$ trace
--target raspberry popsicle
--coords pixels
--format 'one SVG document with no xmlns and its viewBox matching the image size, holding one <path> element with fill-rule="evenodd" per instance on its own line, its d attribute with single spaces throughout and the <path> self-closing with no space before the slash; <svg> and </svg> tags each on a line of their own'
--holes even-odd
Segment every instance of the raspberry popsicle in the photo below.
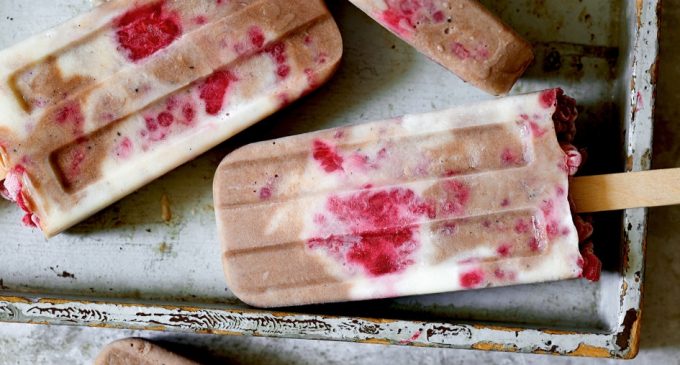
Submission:
<svg viewBox="0 0 680 365">
<path fill-rule="evenodd" d="M 24 222 L 40 227 L 47 237 L 60 232 L 267 116 L 324 83 L 336 68 L 342 53 L 342 43 L 338 29 L 322 0 L 253 0 L 247 1 L 138 0 L 108 2 L 90 12 L 0 53 L 0 179 L 5 179 L 1 192 L 3 196 L 16 202 L 25 212 Z"/>
<path fill-rule="evenodd" d="M 349 0 L 354 4 L 393 33 L 466 81 L 485 91 L 495 95 L 507 93 L 523 73 L 533 59 L 532 46 L 475 0 Z"/>
<path fill-rule="evenodd" d="M 265 307 L 369 299 L 539 282 L 580 277 L 583 263 L 568 198 L 569 177 L 580 165 L 579 151 L 561 146 L 557 138 L 569 140 L 573 135 L 576 110 L 574 101 L 557 89 L 517 96 L 449 110 L 317 132 L 248 145 L 228 155 L 219 167 L 213 186 L 218 229 L 223 245 L 223 261 L 229 288 L 246 303 Z"/>
</svg>

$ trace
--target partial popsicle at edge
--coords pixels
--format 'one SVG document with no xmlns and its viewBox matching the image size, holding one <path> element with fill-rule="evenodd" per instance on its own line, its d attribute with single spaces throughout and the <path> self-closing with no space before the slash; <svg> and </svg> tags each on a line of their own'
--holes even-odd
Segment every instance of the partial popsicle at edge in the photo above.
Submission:
<svg viewBox="0 0 680 365">
<path fill-rule="evenodd" d="M 323 84 L 335 70 L 342 54 L 342 42 L 338 28 L 322 0 L 256 0 L 234 1 L 150 0 L 118 1 L 109 2 L 64 24 L 0 52 L 0 178 L 6 178 L 0 189 L 4 197 L 16 202 L 25 213 L 24 223 L 38 226 L 46 236 L 53 236 L 185 162 L 190 160 Z"/>
<path fill-rule="evenodd" d="M 467 82 L 493 95 L 506 94 L 529 66 L 534 57 L 531 45 L 476 0 L 349 0 L 383 26 L 430 58 L 451 71 Z"/>
<path fill-rule="evenodd" d="M 573 221 L 568 199 L 569 175 L 576 172 L 581 160 L 576 150 L 558 142 L 558 134 L 568 141 L 573 135 L 576 110 L 574 101 L 557 89 L 435 112 L 311 133 L 247 145 L 227 156 L 219 166 L 213 186 L 218 229 L 222 241 L 224 270 L 230 290 L 248 304 L 265 307 L 381 298 L 576 278 L 581 275 L 584 262 L 579 252 L 579 236 Z"/>
<path fill-rule="evenodd" d="M 93 365 L 200 365 L 198 363 L 168 351 L 148 341 L 138 338 L 130 338 L 116 341 L 107 345 L 100 353 L 94 361 Z"/>
</svg>

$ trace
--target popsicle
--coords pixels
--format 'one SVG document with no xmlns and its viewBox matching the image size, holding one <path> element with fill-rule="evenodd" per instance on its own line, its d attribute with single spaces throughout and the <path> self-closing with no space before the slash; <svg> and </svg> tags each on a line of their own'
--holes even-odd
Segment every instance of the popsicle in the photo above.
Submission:
<svg viewBox="0 0 680 365">
<path fill-rule="evenodd" d="M 148 341 L 137 338 L 130 338 L 116 341 L 106 346 L 97 357 L 93 365 L 195 365 L 199 365 L 198 363 L 168 351 Z"/>
<path fill-rule="evenodd" d="M 228 155 L 219 166 L 213 185 L 218 231 L 222 241 L 224 271 L 230 290 L 245 302 L 258 307 L 283 306 L 404 296 L 581 277 L 585 260 L 579 252 L 579 232 L 585 240 L 593 228 L 581 221 L 577 232 L 568 200 L 569 176 L 575 173 L 581 161 L 580 153 L 568 144 L 575 133 L 576 102 L 556 89 L 441 111 L 317 132 L 247 145 Z"/>
<path fill-rule="evenodd" d="M 507 93 L 533 60 L 533 53 L 531 45 L 484 7 L 476 0 L 349 0 L 354 4 L 390 31 L 435 61 L 456 74 L 462 79 L 489 93 L 497 95 Z"/>
<path fill-rule="evenodd" d="M 342 51 L 342 41 L 336 25 L 322 0 L 259 0 L 237 1 L 167 0 L 109 1 L 64 24 L 0 52 L 0 176 L 3 196 L 15 202 L 25 211 L 24 222 L 41 228 L 46 236 L 53 236 L 276 111 L 324 83 L 337 67 Z"/>
</svg>

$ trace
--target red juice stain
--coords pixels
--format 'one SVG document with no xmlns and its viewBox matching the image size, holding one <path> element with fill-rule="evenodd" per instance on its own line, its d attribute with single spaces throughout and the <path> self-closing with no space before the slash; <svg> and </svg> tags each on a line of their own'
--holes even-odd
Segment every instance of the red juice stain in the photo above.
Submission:
<svg viewBox="0 0 680 365">
<path fill-rule="evenodd" d="M 327 53 L 321 52 L 315 58 L 315 62 L 320 65 L 322 65 L 326 63 L 329 57 Z"/>
<path fill-rule="evenodd" d="M 522 219 L 518 219 L 514 228 L 515 232 L 519 234 L 526 233 L 530 231 L 531 225 L 526 221 Z"/>
<path fill-rule="evenodd" d="M 117 158 L 124 159 L 126 159 L 130 157 L 133 151 L 133 145 L 131 140 L 127 136 L 120 141 L 116 147 L 114 152 Z"/>
<path fill-rule="evenodd" d="M 127 52 L 127 56 L 133 61 L 138 61 L 147 57 L 168 46 L 182 34 L 179 18 L 175 13 L 168 13 L 164 8 L 165 0 L 150 4 L 139 7 L 128 12 L 119 18 L 116 25 L 118 29 L 116 33 L 118 41 Z"/>
<path fill-rule="evenodd" d="M 457 227 L 455 223 L 451 222 L 446 222 L 438 231 L 439 234 L 450 236 L 456 234 L 457 232 Z"/>
<path fill-rule="evenodd" d="M 293 101 L 289 95 L 284 91 L 285 92 L 277 93 L 276 97 L 279 103 L 279 106 L 281 109 L 291 104 Z"/>
<path fill-rule="evenodd" d="M 25 214 L 22 219 L 22 224 L 23 222 L 24 226 L 31 228 L 37 227 L 37 223 L 34 220 L 34 216 L 31 214 Z"/>
<path fill-rule="evenodd" d="M 314 70 L 310 69 L 305 69 L 304 72 L 306 76 L 308 84 L 308 88 L 307 91 L 310 91 L 314 89 L 319 85 L 316 81 L 316 76 Z"/>
<path fill-rule="evenodd" d="M 177 107 L 179 103 L 178 97 L 174 95 L 171 96 L 166 99 L 166 110 L 169 111 L 174 111 Z"/>
<path fill-rule="evenodd" d="M 505 148 L 502 153 L 501 155 L 501 159 L 503 166 L 510 166 L 518 164 L 519 160 L 517 156 L 514 154 L 510 148 Z"/>
<path fill-rule="evenodd" d="M 224 104 L 226 94 L 231 83 L 238 80 L 230 71 L 217 71 L 207 78 L 204 83 L 200 87 L 200 98 L 206 103 L 206 113 L 213 115 L 217 115 L 221 110 Z"/>
<path fill-rule="evenodd" d="M 601 273 L 602 264 L 599 258 L 595 255 L 594 248 L 592 242 L 588 242 L 581 250 L 582 259 L 579 262 L 579 266 L 581 266 L 583 270 L 581 276 L 591 281 L 599 281 Z"/>
<path fill-rule="evenodd" d="M 549 239 L 553 239 L 559 235 L 559 227 L 558 222 L 554 221 L 550 221 L 546 226 L 546 231 Z"/>
<path fill-rule="evenodd" d="M 546 134 L 547 132 L 547 130 L 540 127 L 535 121 L 531 121 L 530 123 L 530 127 L 532 132 L 532 135 L 537 138 L 539 138 Z"/>
<path fill-rule="evenodd" d="M 169 97 L 165 102 L 165 108 L 156 114 L 144 115 L 144 128 L 139 132 L 141 137 L 150 142 L 157 142 L 165 139 L 167 136 L 180 131 L 187 127 L 192 127 L 195 120 L 196 114 L 193 98 L 186 96 Z M 142 149 L 146 151 L 149 145 L 142 144 Z"/>
<path fill-rule="evenodd" d="M 313 222 L 316 224 L 321 225 L 326 224 L 327 220 L 325 215 L 321 214 L 315 214 L 313 218 Z"/>
<path fill-rule="evenodd" d="M 516 273 L 513 271 L 507 271 L 500 268 L 495 268 L 494 273 L 495 278 L 500 280 L 515 281 L 516 279 Z"/>
<path fill-rule="evenodd" d="M 182 115 L 185 119 L 181 122 L 186 125 L 192 125 L 194 121 L 196 113 L 194 107 L 191 103 L 188 102 L 183 105 L 182 110 Z"/>
<path fill-rule="evenodd" d="M 542 246 L 541 241 L 539 241 L 536 237 L 532 237 L 529 242 L 529 247 L 531 251 L 535 252 L 540 251 Z"/>
<path fill-rule="evenodd" d="M 29 209 L 27 204 L 26 203 L 22 192 L 20 192 L 16 197 L 16 202 L 17 204 L 24 212 L 29 213 L 30 213 L 30 209 Z"/>
<path fill-rule="evenodd" d="M 475 59 L 480 60 L 486 60 L 490 57 L 490 53 L 487 45 L 482 45 L 477 48 L 476 52 Z"/>
<path fill-rule="evenodd" d="M 73 129 L 73 135 L 79 135 L 83 134 L 84 120 L 81 110 L 80 104 L 76 102 L 70 102 L 61 108 L 57 113 L 55 119 L 57 123 L 63 126 L 70 125 Z"/>
<path fill-rule="evenodd" d="M 289 75 L 290 71 L 290 67 L 287 63 L 287 58 L 286 47 L 284 43 L 279 42 L 267 48 L 265 51 L 274 61 L 276 65 L 276 73 L 280 79 L 285 79 Z"/>
<path fill-rule="evenodd" d="M 459 59 L 464 60 L 468 59 L 471 55 L 464 45 L 458 42 L 454 42 L 452 45 L 452 51 Z"/>
<path fill-rule="evenodd" d="M 452 42 L 451 50 L 455 56 L 462 60 L 470 59 L 474 59 L 476 61 L 482 61 L 487 60 L 490 56 L 489 50 L 487 45 L 480 45 L 475 49 L 471 51 L 460 42 Z"/>
<path fill-rule="evenodd" d="M 67 170 L 64 172 L 66 176 L 65 177 L 68 182 L 74 182 L 82 172 L 82 164 L 86 158 L 86 153 L 88 140 L 85 138 L 81 138 L 77 140 L 77 144 L 75 148 L 71 149 L 66 157 L 67 165 Z"/>
<path fill-rule="evenodd" d="M 509 244 L 503 244 L 497 248 L 496 252 L 502 257 L 507 257 L 510 255 L 511 245 Z"/>
<path fill-rule="evenodd" d="M 546 218 L 551 216 L 554 209 L 554 202 L 551 200 L 545 200 L 547 201 L 543 201 L 540 207 L 541 210 Z"/>
<path fill-rule="evenodd" d="M 399 11 L 392 8 L 389 8 L 383 12 L 380 17 L 383 23 L 390 29 L 402 37 L 406 37 L 410 36 L 413 26 L 410 21 L 410 17 L 403 12 L 399 12 Z M 405 22 L 407 26 L 402 28 L 402 22 Z"/>
<path fill-rule="evenodd" d="M 550 90 L 546 90 L 542 92 L 539 96 L 539 100 L 541 107 L 546 108 L 550 108 L 556 105 L 557 97 L 557 93 L 556 89 L 552 89 Z"/>
<path fill-rule="evenodd" d="M 173 124 L 174 120 L 174 116 L 170 113 L 166 112 L 163 112 L 158 115 L 157 120 L 158 118 L 158 124 L 163 127 L 169 127 Z"/>
<path fill-rule="evenodd" d="M 207 23 L 207 17 L 203 15 L 198 15 L 200 16 L 196 16 L 193 20 L 194 23 L 198 25 L 203 25 Z"/>
<path fill-rule="evenodd" d="M 439 23 L 443 22 L 445 17 L 443 12 L 441 11 L 437 11 L 432 14 L 432 19 L 437 23 Z"/>
<path fill-rule="evenodd" d="M 377 276 L 401 272 L 414 262 L 411 256 L 419 245 L 416 234 L 419 228 L 416 222 L 421 217 L 430 215 L 432 209 L 410 189 L 394 188 L 389 190 L 373 191 L 365 190 L 347 197 L 332 197 L 328 199 L 327 208 L 330 213 L 351 232 L 348 239 L 332 235 L 327 238 L 316 238 L 309 241 L 310 247 L 324 247 L 330 252 L 340 253 L 345 252 L 339 259 L 362 268 L 368 275 Z"/>
<path fill-rule="evenodd" d="M 259 192 L 259 196 L 261 200 L 266 200 L 270 199 L 272 195 L 272 191 L 270 187 L 262 187 Z"/>
<path fill-rule="evenodd" d="M 449 215 L 459 215 L 463 213 L 470 199 L 471 194 L 470 187 L 464 183 L 459 181 L 454 180 L 444 182 L 444 189 L 447 195 L 446 200 L 442 207 L 442 213 Z"/>
<path fill-rule="evenodd" d="M 313 143 L 313 157 L 321 166 L 327 173 L 331 173 L 337 171 L 343 171 L 342 165 L 343 159 L 331 145 L 321 140 L 316 139 Z"/>
<path fill-rule="evenodd" d="M 640 91 L 638 91 L 636 97 L 636 110 L 641 110 L 644 106 L 644 100 Z"/>
<path fill-rule="evenodd" d="M 510 204 L 510 200 L 508 198 L 504 198 L 501 202 L 501 207 L 508 207 Z"/>
<path fill-rule="evenodd" d="M 158 128 L 158 124 L 155 118 L 151 117 L 145 117 L 145 121 L 146 129 L 149 131 L 153 132 L 157 130 Z"/>
<path fill-rule="evenodd" d="M 248 33 L 248 37 L 251 44 L 251 45 L 257 49 L 259 49 L 263 47 L 265 42 L 265 36 L 261 29 L 258 27 L 254 26 L 249 29 Z"/>
<path fill-rule="evenodd" d="M 39 224 L 39 218 L 33 214 L 26 201 L 23 191 L 23 178 L 26 171 L 22 165 L 17 165 L 8 173 L 7 179 L 13 179 L 16 186 L 13 187 L 12 193 L 15 193 L 15 196 L 10 195 L 11 193 L 7 190 L 6 185 L 7 180 L 5 180 L 5 184 L 1 184 L 3 189 L 2 196 L 16 203 L 16 204 L 25 214 L 22 218 L 23 224 L 28 227 L 37 227 Z M 11 174 L 13 177 L 9 178 Z"/>
<path fill-rule="evenodd" d="M 409 37 L 418 24 L 425 23 L 440 23 L 444 21 L 445 17 L 443 12 L 438 10 L 433 0 L 386 0 L 387 9 L 378 16 L 384 24 L 390 29 L 402 37 Z"/>
<path fill-rule="evenodd" d="M 478 287 L 484 282 L 484 272 L 480 269 L 476 269 L 471 271 L 463 273 L 460 277 L 460 284 L 463 288 L 470 289 Z"/>
</svg>

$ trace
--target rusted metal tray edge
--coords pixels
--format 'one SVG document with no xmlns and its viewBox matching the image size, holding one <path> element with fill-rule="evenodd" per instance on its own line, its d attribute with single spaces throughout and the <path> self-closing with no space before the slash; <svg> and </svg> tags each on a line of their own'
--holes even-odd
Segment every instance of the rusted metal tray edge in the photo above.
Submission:
<svg viewBox="0 0 680 365">
<path fill-rule="evenodd" d="M 625 231 L 618 328 L 606 333 L 594 333 L 528 328 L 346 317 L 309 315 L 251 310 L 216 309 L 150 304 L 130 304 L 15 296 L 0 296 L 0 321 L 38 324 L 77 325 L 100 327 L 223 334 L 349 341 L 371 343 L 564 355 L 629 359 L 635 357 L 639 349 L 646 227 L 646 209 L 628 210 L 624 215 L 624 227 L 635 227 Z M 630 103 L 625 108 L 625 118 L 631 121 L 626 137 L 627 171 L 648 170 L 651 163 L 651 142 L 655 95 L 660 0 L 636 0 L 636 21 L 632 66 L 632 81 L 629 89 Z"/>
<path fill-rule="evenodd" d="M 622 340 L 637 337 L 637 326 L 609 333 L 597 334 L 556 330 L 480 325 L 441 323 L 330 316 L 305 315 L 282 312 L 269 312 L 254 310 L 224 310 L 177 306 L 164 306 L 137 304 L 117 304 L 87 301 L 14 297 L 0 297 L 0 319 L 11 322 L 64 325 L 82 325 L 97 327 L 189 332 L 231 335 L 243 335 L 349 341 L 367 343 L 520 352 L 579 356 L 625 358 L 631 354 L 632 346 L 618 347 Z M 493 338 L 495 341 L 473 341 L 480 338 Z M 541 338 L 541 342 L 536 341 L 537 336 Z"/>
</svg>

